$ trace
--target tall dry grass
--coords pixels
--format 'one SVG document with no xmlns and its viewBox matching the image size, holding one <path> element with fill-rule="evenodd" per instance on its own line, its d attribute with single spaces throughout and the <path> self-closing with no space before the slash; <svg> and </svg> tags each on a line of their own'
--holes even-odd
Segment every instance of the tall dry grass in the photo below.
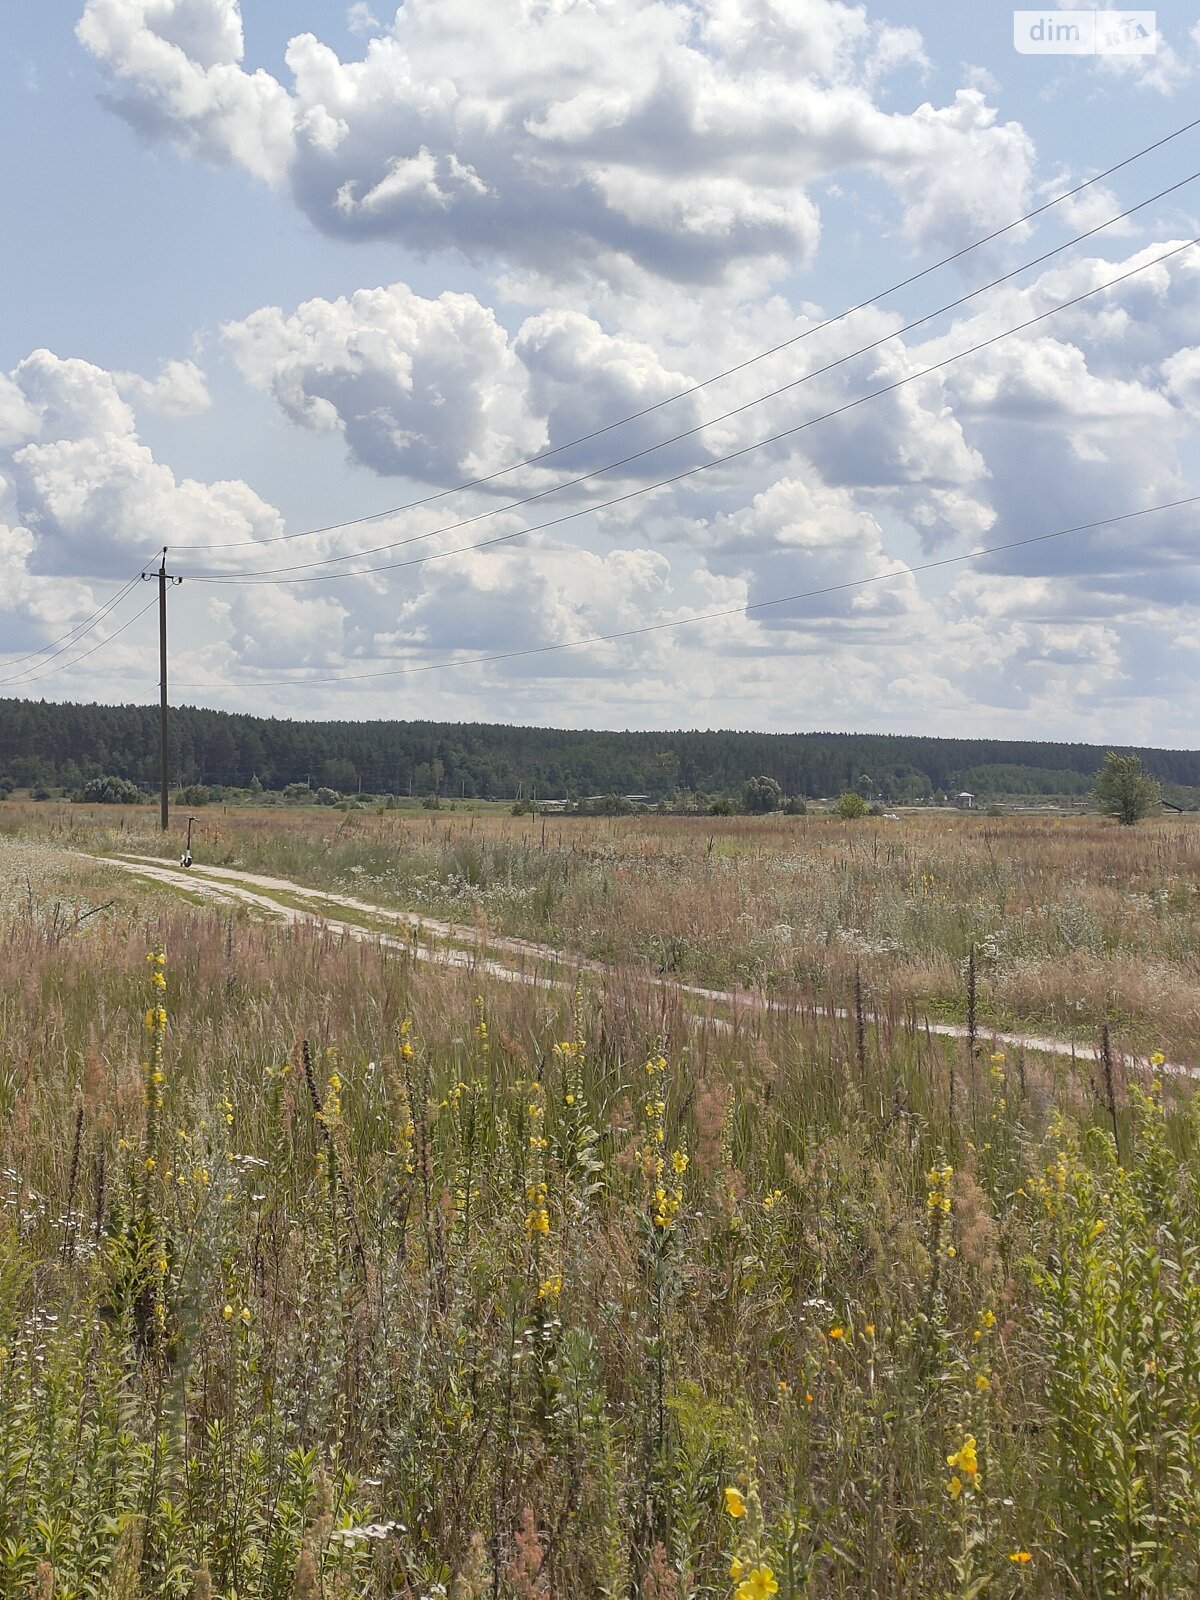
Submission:
<svg viewBox="0 0 1200 1600">
<path fill-rule="evenodd" d="M 721 1028 L 629 970 L 569 997 L 416 964 L 405 953 L 154 900 L 139 915 L 57 937 L 37 918 L 5 923 L 0 968 L 0 1594 L 303 1597 L 698 1597 L 1192 1596 L 1200 1583 L 1196 1489 L 1200 1454 L 1200 1163 L 1190 1086 L 1071 1072 L 1069 1064 L 938 1045 L 900 1005 L 862 1033 L 811 1001 Z M 650 828 L 647 857 L 681 855 L 677 840 Z M 829 846 L 851 864 L 863 843 L 840 833 Z M 758 849 L 759 834 L 733 829 L 728 845 Z"/>
<path fill-rule="evenodd" d="M 1196 886 L 1200 879 L 1200 828 L 1192 818 L 1162 818 L 1129 830 L 1095 818 L 983 817 L 945 813 L 909 814 L 900 822 L 841 823 L 832 818 L 517 818 L 448 812 L 364 814 L 280 808 L 258 812 L 212 808 L 200 814 L 198 860 L 257 871 L 506 934 L 552 942 L 569 951 L 710 985 L 809 989 L 846 1001 L 858 970 L 874 996 L 948 1015 L 962 1015 L 964 963 L 976 950 L 981 1015 L 995 1024 L 1058 1031 L 1090 1045 L 1106 1022 L 1123 1045 L 1200 1061 L 1200 935 Z M 112 808 L 0 807 L 0 827 L 31 829 L 54 844 L 158 853 L 163 844 L 146 807 L 112 815 Z"/>
</svg>

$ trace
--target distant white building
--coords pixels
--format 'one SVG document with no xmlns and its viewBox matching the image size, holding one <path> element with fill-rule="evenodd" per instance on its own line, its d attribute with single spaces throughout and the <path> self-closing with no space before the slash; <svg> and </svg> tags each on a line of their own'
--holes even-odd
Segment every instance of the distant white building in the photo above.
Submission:
<svg viewBox="0 0 1200 1600">
<path fill-rule="evenodd" d="M 975 799 L 975 795 L 968 791 L 960 791 L 954 798 L 956 806 L 963 809 L 974 809 Z"/>
</svg>

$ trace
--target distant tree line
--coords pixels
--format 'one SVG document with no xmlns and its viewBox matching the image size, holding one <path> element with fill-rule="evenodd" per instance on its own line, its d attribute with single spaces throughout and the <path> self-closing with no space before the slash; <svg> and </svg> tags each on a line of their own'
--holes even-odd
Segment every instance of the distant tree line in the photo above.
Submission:
<svg viewBox="0 0 1200 1600">
<path fill-rule="evenodd" d="M 911 803 L 968 789 L 981 801 L 1008 796 L 1088 795 L 1107 752 L 1099 745 L 828 733 L 762 734 L 725 731 L 622 733 L 421 721 L 303 722 L 184 707 L 171 712 L 171 768 L 175 783 L 284 791 L 290 784 L 348 795 L 361 793 L 506 800 L 641 795 L 656 803 L 686 795 L 736 796 L 755 808 L 772 809 L 789 797 L 835 797 L 852 790 L 871 803 Z M 158 708 L 0 700 L 0 784 L 82 791 L 89 780 L 119 778 L 152 792 L 158 783 Z M 1200 752 L 1141 749 L 1145 770 L 1167 790 L 1200 786 Z"/>
</svg>

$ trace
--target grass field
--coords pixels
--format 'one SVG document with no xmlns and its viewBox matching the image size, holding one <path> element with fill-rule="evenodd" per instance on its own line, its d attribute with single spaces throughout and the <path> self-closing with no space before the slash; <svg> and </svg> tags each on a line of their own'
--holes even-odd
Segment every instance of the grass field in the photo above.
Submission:
<svg viewBox="0 0 1200 1600">
<path fill-rule="evenodd" d="M 193 904 L 68 851 L 159 851 L 151 816 L 44 806 L 0 808 L 0 1596 L 432 1598 L 512 1600 L 1006 1596 L 1181 1597 L 1200 1593 L 1200 1155 L 1191 1082 L 1093 1064 L 937 1041 L 921 1026 L 925 1008 L 961 1009 L 964 959 L 976 948 L 981 1013 L 1091 1037 L 1107 1019 L 1117 1039 L 1189 1060 L 1196 1047 L 1195 834 L 1186 820 L 1122 831 L 1093 821 L 927 817 L 855 828 L 822 819 L 547 821 L 516 818 L 204 813 L 198 856 L 541 939 L 624 964 L 568 993 L 489 983 L 385 949 Z M 646 979 L 662 971 L 709 981 L 746 980 L 810 1002 L 722 1026 Z M 821 1008 L 850 994 L 855 968 L 883 1024 L 863 1030 Z"/>
</svg>

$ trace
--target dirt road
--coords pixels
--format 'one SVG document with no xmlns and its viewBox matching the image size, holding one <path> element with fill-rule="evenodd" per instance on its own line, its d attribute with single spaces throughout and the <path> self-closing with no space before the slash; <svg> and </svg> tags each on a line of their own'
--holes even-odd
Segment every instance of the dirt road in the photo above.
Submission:
<svg viewBox="0 0 1200 1600">
<path fill-rule="evenodd" d="M 485 937 L 473 928 L 314 889 L 285 880 L 222 867 L 194 865 L 186 870 L 162 859 L 137 856 L 106 856 L 107 863 L 171 887 L 221 903 L 246 905 L 290 925 L 322 926 L 328 932 L 404 950 L 414 959 L 461 968 L 501 981 L 546 989 L 572 988 L 582 972 L 615 978 L 622 968 L 569 955 L 547 944 L 490 934 Z M 788 1011 L 794 1008 L 753 989 L 708 989 L 634 969 L 639 981 L 691 998 L 703 1006 L 711 1025 L 730 1026 L 730 1018 L 764 1010 Z M 999 1046 L 1088 1061 L 1092 1052 L 1071 1042 L 1041 1035 L 981 1030 L 981 1036 Z M 933 1036 L 961 1039 L 968 1037 L 965 1025 L 931 1021 L 924 1025 Z M 1200 1077 L 1200 1068 L 1186 1063 L 1161 1063 L 1157 1070 L 1176 1076 Z M 1146 1057 L 1125 1055 L 1127 1067 L 1149 1068 Z M 844 1021 L 852 1014 L 838 1007 L 831 1015 Z M 867 1023 L 882 1020 L 868 1013 Z"/>
</svg>

